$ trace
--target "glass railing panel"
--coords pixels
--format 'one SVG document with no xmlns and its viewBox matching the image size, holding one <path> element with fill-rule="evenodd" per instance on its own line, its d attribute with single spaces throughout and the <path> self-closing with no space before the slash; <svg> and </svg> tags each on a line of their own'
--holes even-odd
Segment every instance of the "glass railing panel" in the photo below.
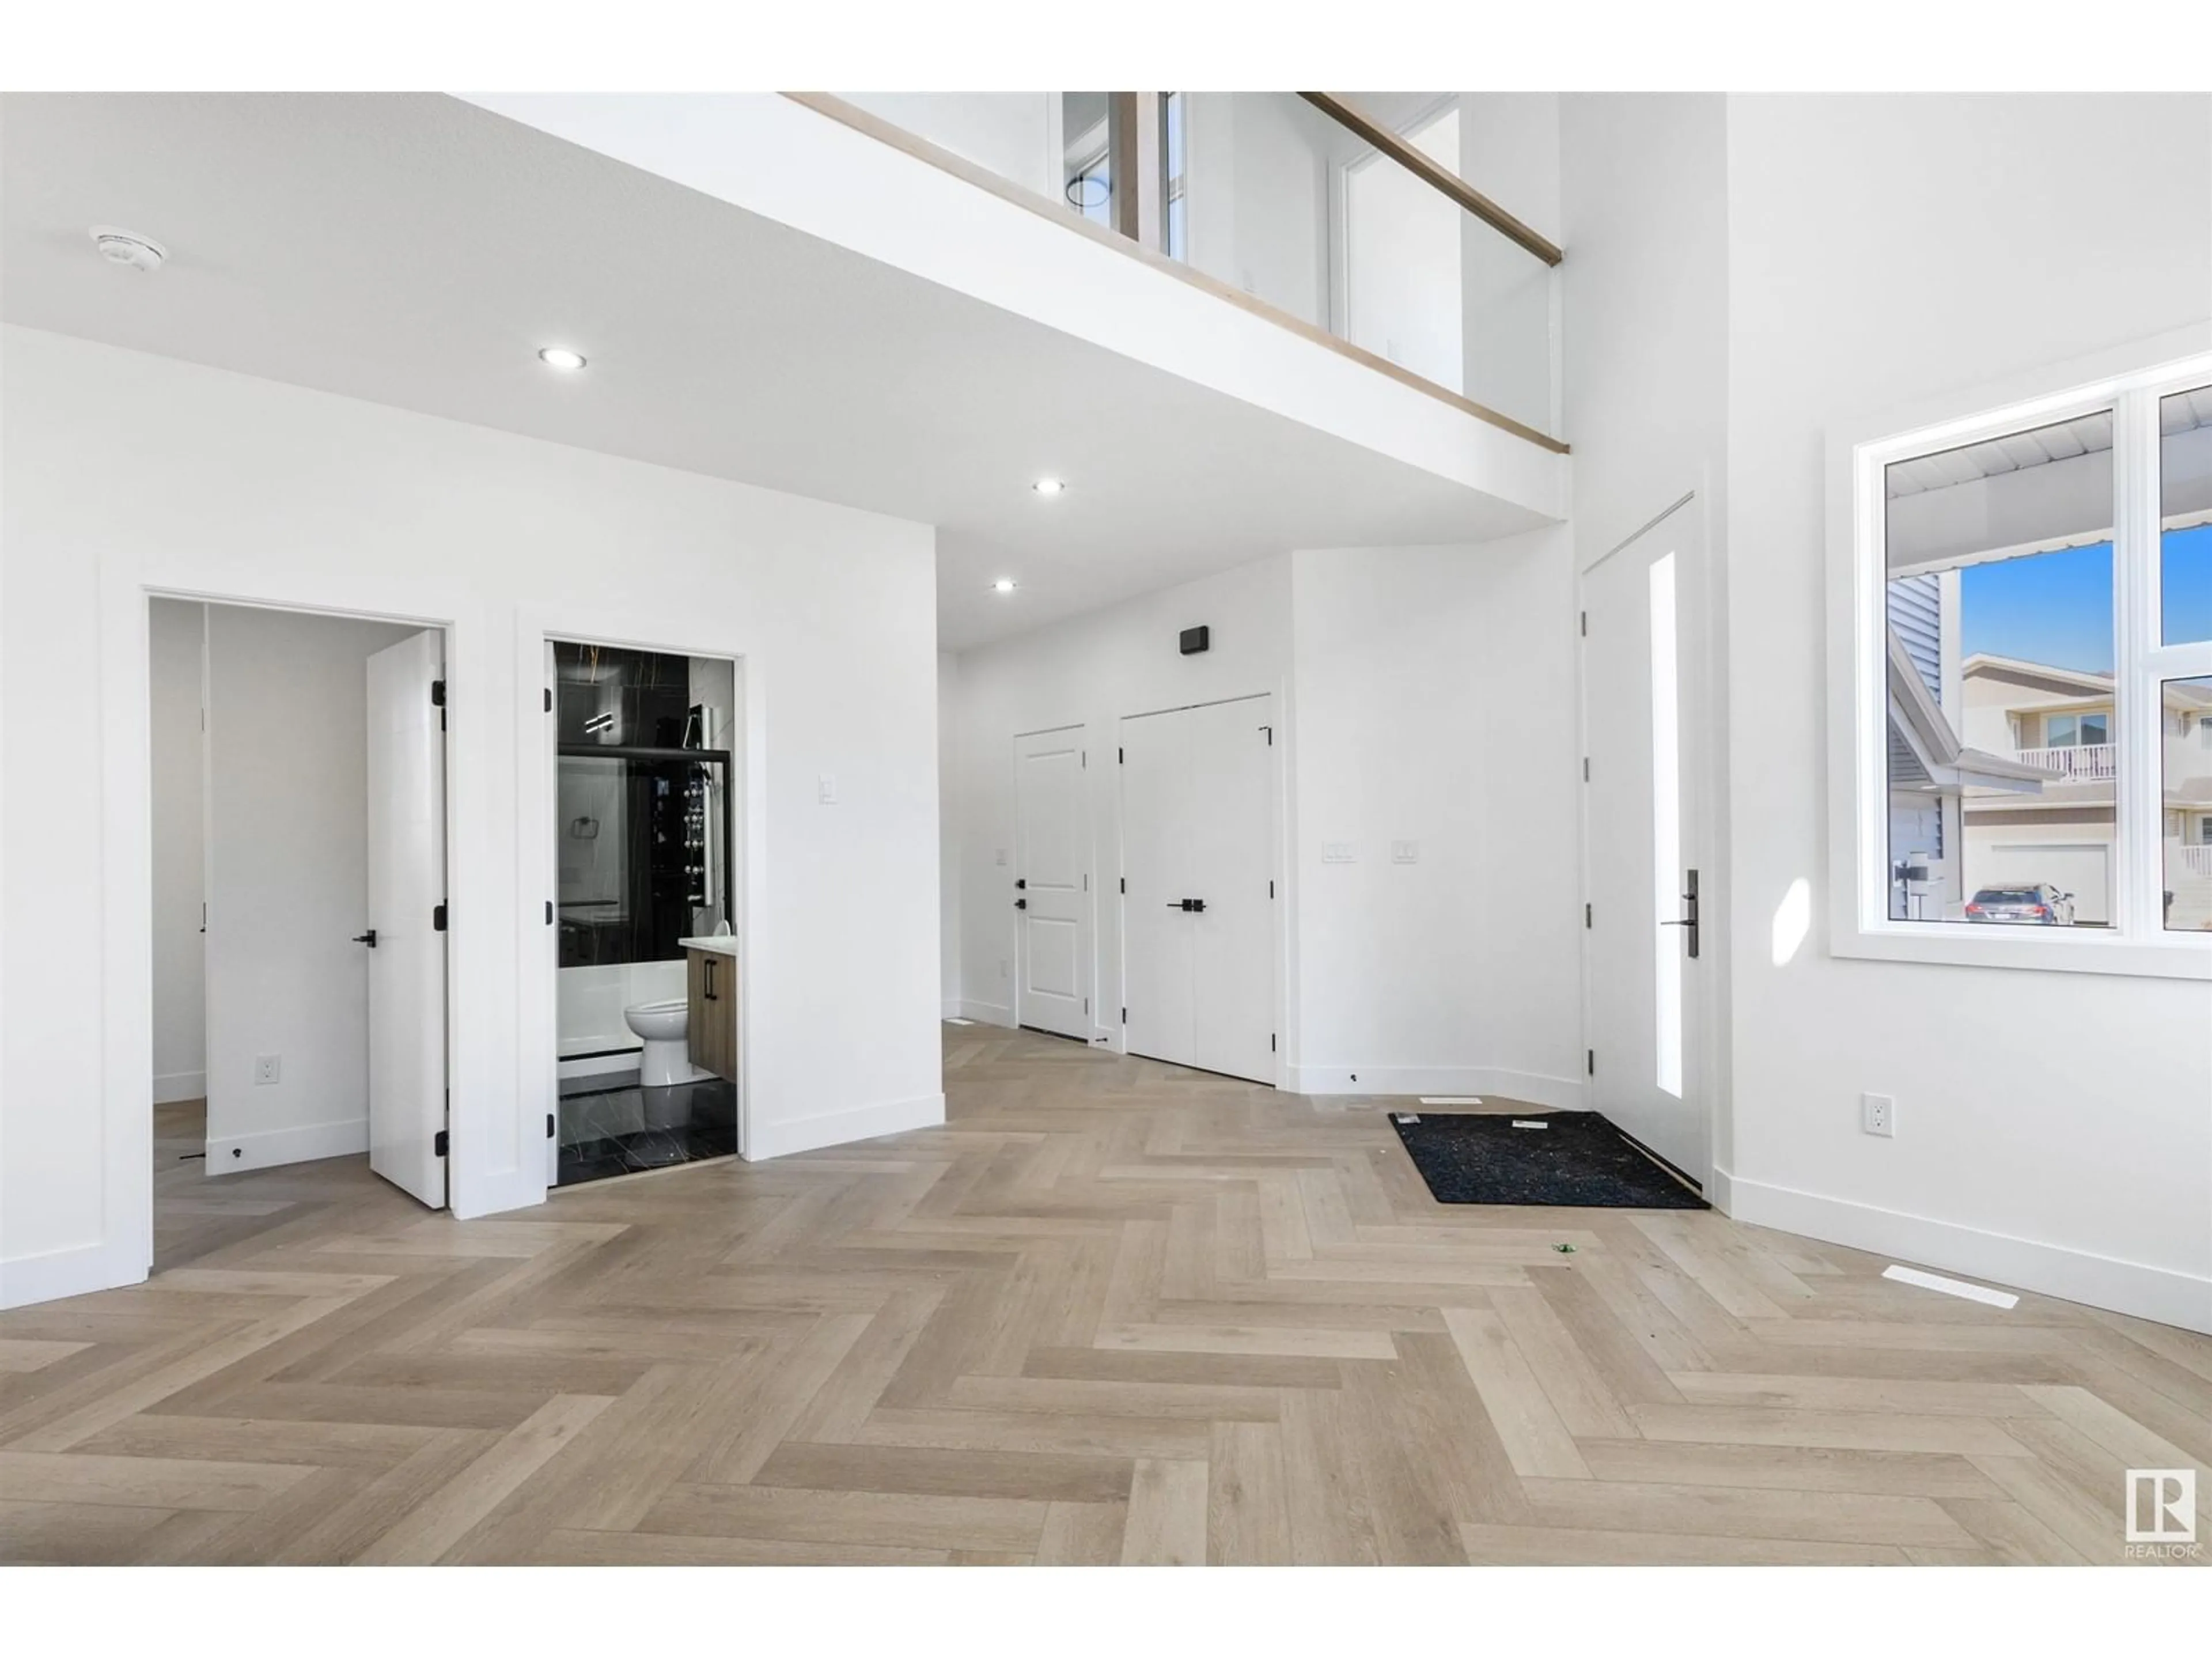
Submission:
<svg viewBox="0 0 2212 1659">
<path fill-rule="evenodd" d="M 1110 229 L 1116 226 L 1113 165 L 1122 111 L 1107 91 L 875 92 L 840 91 L 834 97 L 973 164 L 1074 215 Z"/>
<path fill-rule="evenodd" d="M 1186 92 L 1163 95 L 1164 249 L 1195 269 L 1427 380 L 1545 432 L 1553 429 L 1556 283 L 1553 266 L 1424 176 L 1295 94 Z M 1458 94 L 1415 92 L 1347 94 L 1364 115 L 1455 178 L 1467 178 L 1473 165 Z"/>
</svg>

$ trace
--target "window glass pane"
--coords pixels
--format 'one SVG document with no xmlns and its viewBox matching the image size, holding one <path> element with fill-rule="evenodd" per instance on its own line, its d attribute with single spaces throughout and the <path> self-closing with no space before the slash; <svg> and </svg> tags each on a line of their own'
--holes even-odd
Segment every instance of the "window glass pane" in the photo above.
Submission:
<svg viewBox="0 0 2212 1659">
<path fill-rule="evenodd" d="M 1680 1099 L 1682 1094 L 1682 944 L 1674 924 L 1682 915 L 1684 874 L 1680 859 L 1680 809 L 1678 647 L 1674 555 L 1670 551 L 1652 562 L 1648 575 L 1650 601 L 1655 931 L 1655 1039 L 1656 1087 Z"/>
<path fill-rule="evenodd" d="M 2165 682 L 2161 688 L 2164 817 L 2170 829 L 2162 849 L 2165 925 L 2174 930 L 2212 930 L 2212 749 L 2197 738 L 2212 726 L 2212 677 Z M 2192 823 L 2196 832 L 2192 839 L 2185 830 Z M 2171 826 L 2185 826 L 2179 834 Z"/>
<path fill-rule="evenodd" d="M 2161 586 L 2162 639 L 2166 645 L 2212 640 L 2212 386 L 2177 392 L 2160 399 Z"/>
<path fill-rule="evenodd" d="M 1888 913 L 1892 918 L 1978 925 L 2110 926 L 2115 816 L 2112 416 L 2100 412 L 1893 464 L 1886 476 Z"/>
</svg>

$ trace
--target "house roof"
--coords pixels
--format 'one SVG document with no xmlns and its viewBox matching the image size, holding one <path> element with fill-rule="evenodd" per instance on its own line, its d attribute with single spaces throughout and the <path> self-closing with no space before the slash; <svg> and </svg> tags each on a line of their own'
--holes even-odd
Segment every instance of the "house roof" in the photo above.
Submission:
<svg viewBox="0 0 2212 1659">
<path fill-rule="evenodd" d="M 2115 682 L 2112 676 L 1984 653 L 1975 653 L 1966 659 L 1961 671 L 1966 678 L 2024 679 L 2075 689 L 2088 694 L 2113 692 Z"/>
<path fill-rule="evenodd" d="M 1893 741 L 1902 737 L 1931 783 L 1939 787 L 1974 786 L 2018 793 L 2039 793 L 2045 782 L 2056 781 L 2058 774 L 1964 745 L 1928 687 L 1893 627 L 1887 631 L 1888 709 Z"/>
</svg>

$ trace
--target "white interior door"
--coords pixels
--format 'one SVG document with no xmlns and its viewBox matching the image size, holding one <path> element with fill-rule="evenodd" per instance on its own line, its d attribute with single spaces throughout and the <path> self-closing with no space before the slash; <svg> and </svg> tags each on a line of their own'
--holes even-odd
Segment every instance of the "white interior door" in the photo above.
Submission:
<svg viewBox="0 0 2212 1659">
<path fill-rule="evenodd" d="M 442 633 L 425 630 L 368 659 L 368 925 L 373 938 L 369 957 L 369 1133 L 371 1170 L 428 1206 L 441 1209 L 447 1203 L 447 1163 L 442 1148 L 447 1127 L 447 963 L 442 915 L 445 902 L 445 750 L 443 711 L 433 693 L 442 675 Z"/>
<path fill-rule="evenodd" d="M 1591 1103 L 1620 1127 L 1700 1183 L 1707 1179 L 1711 1159 L 1697 1032 L 1702 1013 L 1698 930 L 1686 925 L 1697 879 L 1684 849 L 1693 842 L 1685 788 L 1684 732 L 1697 730 L 1683 641 L 1686 596 L 1697 592 L 1695 514 L 1685 506 L 1664 518 L 1583 574 L 1582 663 L 1587 778 L 1584 794 Z"/>
<path fill-rule="evenodd" d="M 1016 739 L 1017 1024 L 1090 1042 L 1092 1030 L 1089 1006 L 1091 967 L 1086 763 L 1081 727 L 1022 736 Z"/>
<path fill-rule="evenodd" d="M 1195 1065 L 1204 1069 L 1272 1084 L 1275 1077 L 1274 824 L 1272 751 L 1274 733 L 1271 696 L 1195 708 L 1180 716 L 1188 725 L 1192 817 L 1187 831 L 1192 897 L 1204 905 L 1188 917 L 1194 951 Z"/>
<path fill-rule="evenodd" d="M 1125 719 L 1121 722 L 1119 757 L 1122 804 L 1124 1006 L 1125 1047 L 1129 1054 L 1187 1066 L 1196 1064 L 1194 943 L 1190 915 L 1182 908 L 1189 892 L 1185 828 L 1191 811 L 1188 796 L 1190 728 L 1176 713 Z"/>
<path fill-rule="evenodd" d="M 1133 1054 L 1270 1084 L 1275 1079 L 1276 930 L 1273 888 L 1274 804 L 1273 698 L 1262 696 L 1126 719 L 1121 724 L 1126 1046 Z"/>
</svg>

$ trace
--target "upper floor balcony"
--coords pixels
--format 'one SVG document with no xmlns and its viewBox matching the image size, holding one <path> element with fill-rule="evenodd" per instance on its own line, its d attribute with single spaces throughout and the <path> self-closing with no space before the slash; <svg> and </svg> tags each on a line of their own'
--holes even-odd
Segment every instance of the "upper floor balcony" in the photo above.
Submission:
<svg viewBox="0 0 2212 1659">
<path fill-rule="evenodd" d="M 1503 160 L 1543 146 L 1501 142 L 1500 118 L 1486 103 L 1453 93 L 1177 92 L 793 93 L 794 100 L 1175 275 L 1215 295 L 1549 449 L 1560 450 L 1557 352 L 1560 248 L 1544 233 L 1468 181 L 1480 169 L 1492 187 L 1517 185 L 1542 208 L 1557 190 L 1541 163 Z"/>
</svg>

